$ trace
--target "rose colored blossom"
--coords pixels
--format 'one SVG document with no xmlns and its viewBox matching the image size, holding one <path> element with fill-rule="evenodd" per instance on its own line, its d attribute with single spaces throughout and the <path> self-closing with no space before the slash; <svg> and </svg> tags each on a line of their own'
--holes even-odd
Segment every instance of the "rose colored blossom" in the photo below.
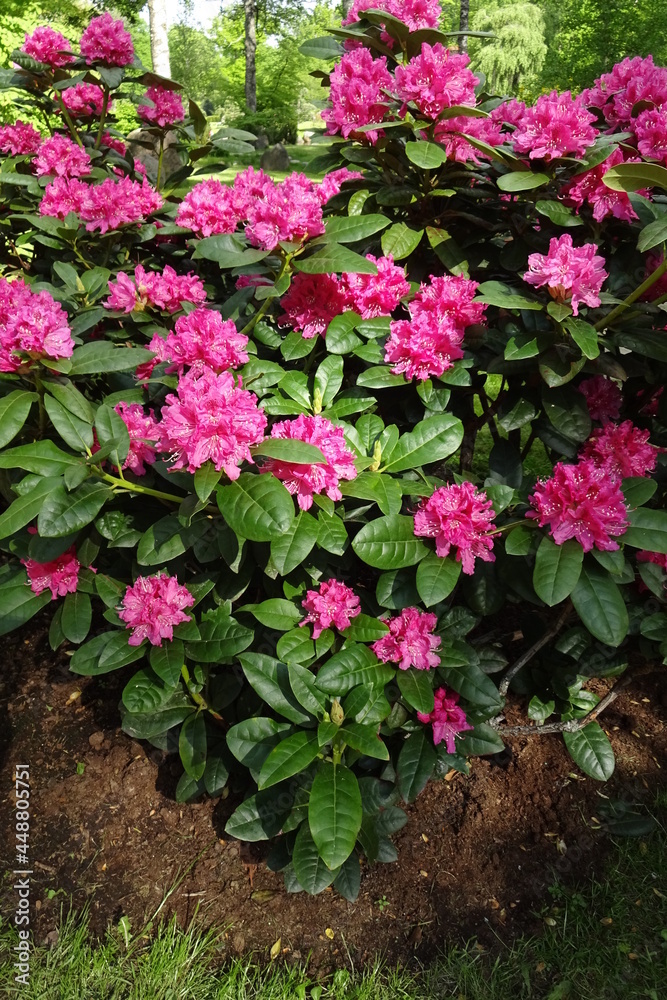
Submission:
<svg viewBox="0 0 667 1000">
<path fill-rule="evenodd" d="M 128 224 L 138 224 L 163 205 L 163 199 L 144 178 L 142 183 L 124 177 L 116 181 L 109 177 L 98 184 L 88 185 L 78 213 L 86 224 L 86 230 L 90 232 L 97 230 L 102 234 Z"/>
<path fill-rule="evenodd" d="M 223 320 L 219 312 L 206 308 L 198 308 L 186 315 L 178 318 L 175 325 L 175 333 L 169 333 L 165 341 L 164 356 L 161 360 L 167 360 L 172 363 L 167 369 L 167 373 L 177 372 L 181 375 L 185 368 L 193 366 L 199 362 L 218 373 L 239 367 L 248 361 L 246 350 L 248 338 L 237 331 L 235 324 L 232 320 Z"/>
<path fill-rule="evenodd" d="M 365 319 L 388 315 L 394 311 L 400 302 L 410 291 L 410 284 L 406 279 L 404 267 L 394 264 L 393 255 L 377 257 L 367 253 L 366 258 L 377 266 L 377 274 L 349 273 L 344 274 L 342 280 L 347 289 L 351 307 Z"/>
<path fill-rule="evenodd" d="M 169 360 L 167 355 L 166 342 L 165 338 L 159 333 L 155 332 L 149 344 L 147 349 L 154 353 L 155 357 L 137 366 L 135 373 L 135 378 L 140 381 L 148 380 L 151 376 L 153 371 L 156 366 Z"/>
<path fill-rule="evenodd" d="M 517 126 L 520 124 L 526 111 L 526 104 L 522 101 L 513 98 L 502 103 L 495 108 L 490 113 L 490 118 L 496 123 Z"/>
<path fill-rule="evenodd" d="M 26 34 L 21 51 L 42 63 L 55 68 L 61 68 L 73 62 L 76 58 L 71 52 L 71 43 L 59 32 L 47 26 L 38 26 L 31 35 Z"/>
<path fill-rule="evenodd" d="M 54 559 L 44 563 L 40 563 L 30 558 L 21 561 L 25 567 L 31 588 L 35 594 L 39 595 L 45 590 L 49 589 L 54 600 L 67 594 L 76 592 L 78 581 L 78 576 L 81 565 L 76 556 L 76 546 L 72 545 L 67 551 Z"/>
<path fill-rule="evenodd" d="M 70 115 L 78 118 L 99 117 L 102 113 L 104 106 L 104 91 L 98 85 L 90 83 L 78 83 L 59 92 L 59 96 Z M 113 102 L 109 100 L 107 110 L 112 108 Z"/>
<path fill-rule="evenodd" d="M 68 214 L 72 212 L 80 215 L 83 203 L 88 197 L 88 185 L 80 180 L 58 177 L 45 188 L 39 208 L 39 215 L 49 216 L 64 220 Z"/>
<path fill-rule="evenodd" d="M 622 392 L 615 382 L 601 375 L 596 375 L 581 382 L 576 388 L 585 396 L 589 413 L 592 419 L 605 424 L 619 419 L 623 398 Z"/>
<path fill-rule="evenodd" d="M 127 148 L 125 143 L 119 138 L 107 131 L 103 133 L 101 144 L 102 145 L 115 151 L 124 157 Z"/>
<path fill-rule="evenodd" d="M 184 110 L 181 97 L 178 92 L 159 86 L 147 88 L 145 96 L 153 104 L 140 103 L 137 108 L 137 116 L 162 128 L 184 121 Z"/>
<path fill-rule="evenodd" d="M 116 66 L 120 67 L 130 65 L 134 59 L 134 48 L 130 33 L 126 31 L 122 20 L 115 20 L 111 14 L 107 12 L 92 19 L 81 37 L 80 46 L 81 55 L 85 58 L 88 65 L 98 62 L 108 66 Z"/>
<path fill-rule="evenodd" d="M 63 358 L 72 356 L 74 346 L 66 314 L 59 302 L 55 301 L 47 291 L 35 293 L 20 279 L 10 282 L 0 277 L 0 371 L 14 372 L 24 368 L 32 360 L 39 358 Z M 28 359 L 22 358 L 17 352 L 29 355 Z"/>
<path fill-rule="evenodd" d="M 175 221 L 177 225 L 192 231 L 198 236 L 205 237 L 213 235 L 234 233 L 241 218 L 232 205 L 233 197 L 232 190 L 216 179 L 209 179 L 194 185 L 179 205 Z"/>
<path fill-rule="evenodd" d="M 523 274 L 523 278 L 526 282 L 537 287 L 547 285 L 552 298 L 561 303 L 567 302 L 571 304 L 574 316 L 578 315 L 579 304 L 583 303 L 593 308 L 600 305 L 599 292 L 608 275 L 603 266 L 605 262 L 604 258 L 596 254 L 597 246 L 590 243 L 574 248 L 571 234 L 564 234 L 559 238 L 551 238 L 547 255 L 535 253 L 528 256 L 529 271 Z"/>
<path fill-rule="evenodd" d="M 32 161 L 37 175 L 52 175 L 70 178 L 83 176 L 91 173 L 91 160 L 87 151 L 79 146 L 66 136 L 55 134 L 41 145 L 37 155 Z"/>
<path fill-rule="evenodd" d="M 445 148 L 448 159 L 457 162 L 464 163 L 471 161 L 478 165 L 490 159 L 489 154 L 475 148 L 468 138 L 480 140 L 490 146 L 499 146 L 503 140 L 501 133 L 502 123 L 494 121 L 490 118 L 478 118 L 462 115 L 437 122 L 434 131 L 434 140 Z"/>
<path fill-rule="evenodd" d="M 486 562 L 494 562 L 493 545 L 494 515 L 492 503 L 483 490 L 479 490 L 471 483 L 466 481 L 460 484 L 452 484 L 435 490 L 431 497 L 423 501 L 414 517 L 414 534 L 419 537 L 435 538 L 437 556 L 447 557 L 453 545 L 456 550 L 456 560 L 461 563 L 464 574 L 472 575 L 476 557 Z"/>
<path fill-rule="evenodd" d="M 640 102 L 647 102 L 659 107 L 667 102 L 667 70 L 653 65 L 653 59 L 650 55 L 646 58 L 638 57 L 626 58 L 614 66 L 610 73 L 604 74 L 596 80 L 593 87 L 582 93 L 581 98 L 585 105 L 600 108 L 609 124 L 620 128 L 633 127 L 633 108 Z"/>
<path fill-rule="evenodd" d="M 667 105 L 660 108 L 655 108 L 644 111 L 638 116 L 634 127 L 638 142 L 638 150 L 644 157 L 667 163 Z"/>
<path fill-rule="evenodd" d="M 420 722 L 433 725 L 433 741 L 435 746 L 444 741 L 448 753 L 452 754 L 456 752 L 455 737 L 463 732 L 474 729 L 467 721 L 465 711 L 458 705 L 459 694 L 449 689 L 440 687 L 434 691 L 434 710 L 430 714 L 416 713 Z"/>
<path fill-rule="evenodd" d="M 328 327 L 333 318 L 343 313 L 350 303 L 350 296 L 344 283 L 334 274 L 310 275 L 298 272 L 293 276 L 289 291 L 281 298 L 281 304 L 285 311 L 278 319 L 279 325 L 288 324 L 295 330 L 302 333 L 303 339 L 310 339 L 318 335 L 325 336 Z"/>
<path fill-rule="evenodd" d="M 647 562 L 655 564 L 667 571 L 667 554 L 651 552 L 644 550 L 639 550 L 636 554 L 636 558 L 638 562 Z"/>
<path fill-rule="evenodd" d="M 206 293 L 202 281 L 195 274 L 179 275 L 170 265 L 166 265 L 162 274 L 158 272 L 147 272 L 141 264 L 135 268 L 134 279 L 123 272 L 118 272 L 117 280 L 108 282 L 110 295 L 104 304 L 105 308 L 128 313 L 143 310 L 148 306 L 173 313 L 180 310 L 182 302 L 191 302 L 197 304 L 205 301 Z"/>
<path fill-rule="evenodd" d="M 41 135 L 32 124 L 23 122 L 19 120 L 13 125 L 0 126 L 0 151 L 13 156 L 24 155 L 30 155 L 36 153 L 41 143 Z"/>
<path fill-rule="evenodd" d="M 248 218 L 251 207 L 259 200 L 267 199 L 275 188 L 275 181 L 261 170 L 256 170 L 251 166 L 236 175 L 231 190 L 231 202 L 233 209 L 239 220 L 244 220 Z"/>
<path fill-rule="evenodd" d="M 535 492 L 529 498 L 531 504 L 536 510 L 527 512 L 526 517 L 536 519 L 540 527 L 548 526 L 553 540 L 559 545 L 572 538 L 577 538 L 586 553 L 595 547 L 602 551 L 611 551 L 620 548 L 612 536 L 622 535 L 628 527 L 627 511 L 618 479 L 609 476 L 606 471 L 588 459 L 569 465 L 558 463 L 554 468 L 552 478 L 536 483 Z"/>
<path fill-rule="evenodd" d="M 156 452 L 155 443 L 160 439 L 160 430 L 152 410 L 147 415 L 139 403 L 128 404 L 123 401 L 114 407 L 115 411 L 123 420 L 128 430 L 130 439 L 130 446 L 128 454 L 121 468 L 128 469 L 138 476 L 146 474 L 145 464 L 153 464 L 156 459 Z"/>
<path fill-rule="evenodd" d="M 333 626 L 342 632 L 349 627 L 353 618 L 361 613 L 359 598 L 352 589 L 341 582 L 333 579 L 322 582 L 318 590 L 308 590 L 302 604 L 307 613 L 306 617 L 299 623 L 300 627 L 313 622 L 312 638 L 316 639 L 320 636 L 323 630 Z"/>
<path fill-rule="evenodd" d="M 349 181 L 363 179 L 363 174 L 358 171 L 350 171 L 347 167 L 343 167 L 326 174 L 321 182 L 315 186 L 320 201 L 323 205 L 340 192 L 343 184 Z"/>
<path fill-rule="evenodd" d="M 342 134 L 344 138 L 353 137 L 375 143 L 382 130 L 358 131 L 360 127 L 384 121 L 389 100 L 384 91 L 392 87 L 393 80 L 387 68 L 385 56 L 374 59 L 369 49 L 362 47 L 346 53 L 331 73 L 329 95 L 331 106 L 320 113 L 327 126 L 326 135 Z"/>
<path fill-rule="evenodd" d="M 628 419 L 619 424 L 608 423 L 602 428 L 594 429 L 580 454 L 580 459 L 589 459 L 597 466 L 603 469 L 608 476 L 620 479 L 624 478 L 648 476 L 654 469 L 657 461 L 658 449 L 648 443 L 650 432 L 637 427 Z"/>
<path fill-rule="evenodd" d="M 593 216 L 596 221 L 601 221 L 609 215 L 630 222 L 637 218 L 627 193 L 613 190 L 604 184 L 602 178 L 607 171 L 619 163 L 632 163 L 641 162 L 636 158 L 625 158 L 621 150 L 616 148 L 601 164 L 574 177 L 572 181 L 564 187 L 562 193 L 565 203 L 580 209 L 584 202 L 593 207 Z M 648 191 L 644 188 L 640 193 L 647 197 Z"/>
<path fill-rule="evenodd" d="M 643 415 L 653 417 L 657 417 L 659 414 L 660 403 L 664 392 L 664 385 L 660 385 L 659 387 L 648 394 L 648 398 L 639 411 Z M 647 390 L 638 390 L 637 394 L 638 400 L 643 400 L 647 394 Z"/>
<path fill-rule="evenodd" d="M 216 470 L 223 470 L 231 481 L 240 476 L 239 465 L 244 461 L 252 462 L 249 446 L 259 443 L 263 438 L 267 420 L 254 394 L 242 389 L 230 372 L 217 375 L 210 369 L 200 364 L 191 368 L 179 378 L 176 394 L 168 394 L 161 413 L 161 426 L 163 433 L 160 449 L 173 454 L 173 470 L 184 468 L 193 473 L 208 461 L 212 462 Z"/>
<path fill-rule="evenodd" d="M 256 287 L 269 286 L 273 284 L 273 283 L 270 279 L 262 275 L 254 274 L 242 274 L 235 280 L 235 288 L 238 289 L 249 287 L 258 288 Z M 284 305 L 284 298 L 281 303 Z M 298 273 L 294 277 L 300 276 Z"/>
<path fill-rule="evenodd" d="M 452 52 L 439 43 L 432 46 L 424 41 L 420 54 L 414 57 L 406 64 L 397 66 L 395 72 L 395 92 L 405 105 L 409 102 L 414 103 L 422 114 L 436 120 L 444 109 L 460 105 L 474 105 L 476 100 L 474 90 L 479 80 L 467 67 L 470 61 L 468 55 Z"/>
<path fill-rule="evenodd" d="M 325 494 L 332 500 L 342 500 L 339 484 L 340 480 L 354 480 L 357 475 L 353 453 L 347 449 L 342 428 L 334 425 L 327 419 L 319 415 L 313 416 L 301 414 L 295 419 L 278 422 L 271 429 L 271 439 L 286 439 L 306 442 L 319 448 L 327 463 L 308 464 L 296 463 L 269 458 L 263 465 L 263 471 L 272 473 L 275 477 L 283 482 L 290 493 L 296 496 L 299 507 L 306 511 L 312 506 L 314 494 Z"/>
<path fill-rule="evenodd" d="M 415 607 L 409 607 L 402 610 L 399 616 L 391 618 L 385 623 L 389 626 L 389 633 L 378 640 L 371 647 L 380 661 L 398 663 L 400 669 L 405 670 L 413 667 L 422 671 L 437 667 L 440 663 L 440 657 L 433 651 L 441 645 L 441 636 L 434 635 L 433 631 L 437 623 L 437 614 L 424 612 Z"/>
<path fill-rule="evenodd" d="M 664 272 L 645 292 L 641 297 L 643 301 L 652 301 L 667 294 L 667 273 Z M 646 270 L 644 280 L 650 276 L 663 262 L 664 258 L 662 253 L 648 253 L 646 259 Z"/>
<path fill-rule="evenodd" d="M 404 374 L 407 381 L 417 379 L 423 382 L 432 376 L 438 377 L 453 366 L 455 361 L 464 357 L 461 345 L 464 331 L 445 324 L 435 324 L 424 314 L 414 315 L 410 321 L 404 320 L 392 321 L 390 325 L 390 335 L 384 347 L 384 361 L 391 365 L 393 374 Z"/>
<path fill-rule="evenodd" d="M 486 304 L 473 301 L 479 283 L 461 276 L 444 275 L 446 276 L 430 276 L 429 284 L 422 283 L 418 292 L 409 307 L 412 315 L 425 315 L 433 322 L 440 324 L 446 323 L 462 330 L 469 326 L 483 322 Z"/>
<path fill-rule="evenodd" d="M 440 0 L 353 0 L 346 17 L 341 23 L 345 26 L 359 21 L 365 10 L 371 9 L 384 11 L 407 25 L 411 31 L 415 31 L 426 28 L 434 28 L 438 25 L 440 14 Z"/>
<path fill-rule="evenodd" d="M 301 243 L 306 240 L 323 234 L 325 230 L 322 218 L 322 206 L 314 185 L 304 174 L 293 173 L 266 193 L 265 200 L 256 200 L 251 206 L 248 213 L 248 222 L 245 231 L 250 243 L 265 250 L 272 250 L 282 241 Z"/>
<path fill-rule="evenodd" d="M 528 153 L 530 159 L 543 158 L 547 161 L 570 154 L 581 156 L 595 141 L 598 134 L 592 123 L 596 117 L 584 107 L 580 98 L 573 98 L 569 90 L 561 94 L 554 90 L 549 94 L 541 95 L 534 106 L 527 108 L 512 137 L 515 150 L 520 153 Z"/>
<path fill-rule="evenodd" d="M 185 586 L 179 584 L 177 578 L 162 573 L 146 577 L 139 576 L 133 586 L 128 586 L 118 611 L 119 617 L 132 632 L 127 644 L 138 647 L 146 638 L 153 646 L 162 646 L 162 639 L 173 640 L 173 627 L 191 620 L 191 616 L 184 613 L 184 609 L 194 604 L 194 597 Z"/>
</svg>

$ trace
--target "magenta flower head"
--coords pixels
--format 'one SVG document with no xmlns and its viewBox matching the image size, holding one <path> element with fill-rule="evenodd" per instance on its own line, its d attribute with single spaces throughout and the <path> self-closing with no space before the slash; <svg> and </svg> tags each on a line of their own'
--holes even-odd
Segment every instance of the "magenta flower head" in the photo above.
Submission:
<svg viewBox="0 0 667 1000">
<path fill-rule="evenodd" d="M 38 26 L 31 35 L 26 34 L 21 51 L 42 63 L 54 68 L 61 68 L 73 62 L 76 58 L 71 52 L 71 43 L 59 32 L 47 26 Z"/>
<path fill-rule="evenodd" d="M 571 234 L 564 234 L 559 238 L 551 238 L 547 255 L 535 253 L 528 256 L 529 271 L 522 276 L 526 282 L 537 287 L 547 285 L 550 294 L 554 300 L 560 303 L 569 302 L 576 317 L 581 302 L 590 307 L 600 306 L 599 292 L 608 275 L 604 269 L 605 259 L 596 253 L 598 247 L 594 244 L 585 244 L 580 247 L 574 247 Z"/>
<path fill-rule="evenodd" d="M 452 754 L 456 752 L 455 739 L 459 734 L 473 728 L 467 721 L 465 711 L 458 705 L 459 694 L 449 689 L 440 687 L 434 693 L 435 706 L 431 714 L 417 713 L 419 721 L 427 724 L 431 722 L 433 729 L 433 741 L 435 746 L 444 741 L 448 753 Z"/>
<path fill-rule="evenodd" d="M 66 358 L 72 355 L 74 346 L 67 314 L 59 303 L 46 291 L 35 293 L 20 279 L 10 282 L 0 277 L 0 371 L 11 372 L 23 371 L 37 358 Z"/>
<path fill-rule="evenodd" d="M 576 388 L 585 396 L 587 405 L 591 418 L 604 424 L 619 419 L 623 398 L 622 391 L 615 382 L 601 375 L 596 375 L 582 381 Z"/>
<path fill-rule="evenodd" d="M 555 90 L 548 94 L 541 95 L 533 107 L 528 107 L 519 122 L 512 138 L 515 150 L 520 153 L 528 153 L 530 158 L 542 158 L 548 161 L 567 155 L 582 156 L 595 141 L 599 132 L 592 126 L 595 116 L 587 110 L 581 98 L 573 98 L 568 90 L 559 95 Z"/>
<path fill-rule="evenodd" d="M 435 538 L 436 554 L 441 557 L 447 557 L 453 547 L 456 552 L 456 560 L 461 563 L 464 574 L 473 575 L 476 557 L 486 562 L 494 562 L 493 546 L 494 516 L 492 504 L 483 490 L 479 490 L 471 483 L 466 481 L 460 484 L 454 484 L 437 489 L 430 498 L 424 501 L 414 516 L 414 532 L 415 536 Z"/>
<path fill-rule="evenodd" d="M 84 176 L 91 172 L 91 160 L 88 152 L 75 143 L 67 136 L 55 134 L 42 144 L 37 155 L 32 162 L 37 176 L 59 176 L 68 178 Z"/>
<path fill-rule="evenodd" d="M 438 42 L 434 45 L 423 43 L 420 53 L 404 65 L 398 65 L 395 70 L 396 92 L 401 101 L 414 103 L 422 114 L 435 120 L 444 109 L 454 106 L 466 105 L 473 106 L 476 100 L 474 89 L 479 80 L 467 67 L 470 60 L 466 54 L 453 53 Z"/>
<path fill-rule="evenodd" d="M 49 588 L 53 600 L 70 593 L 74 593 L 77 588 L 79 571 L 81 567 L 76 555 L 76 546 L 71 546 L 67 551 L 54 559 L 45 563 L 39 563 L 32 559 L 21 560 L 26 569 L 30 586 L 34 593 L 38 595 Z"/>
<path fill-rule="evenodd" d="M 233 204 L 233 190 L 216 179 L 210 179 L 194 185 L 180 203 L 175 221 L 177 225 L 190 230 L 200 237 L 233 233 L 236 229 L 241 218 Z"/>
<path fill-rule="evenodd" d="M 348 291 L 350 307 L 365 319 L 390 315 L 397 307 L 402 299 L 408 295 L 411 289 L 405 273 L 405 268 L 395 264 L 392 255 L 377 257 L 367 253 L 366 258 L 377 266 L 377 274 L 345 273 L 341 279 Z"/>
<path fill-rule="evenodd" d="M 152 104 L 140 103 L 137 108 L 137 113 L 139 117 L 148 122 L 164 128 L 184 120 L 184 110 L 181 97 L 178 92 L 159 86 L 147 88 L 145 96 Z"/>
<path fill-rule="evenodd" d="M 60 98 L 71 116 L 78 118 L 88 118 L 101 116 L 104 106 L 104 91 L 98 85 L 91 83 L 78 83 L 73 86 L 60 91 Z M 108 101 L 108 111 L 112 106 L 112 102 Z"/>
<path fill-rule="evenodd" d="M 83 33 L 80 43 L 81 54 L 89 65 L 96 63 L 101 63 L 109 67 L 115 66 L 120 67 L 130 65 L 134 58 L 134 49 L 131 35 L 125 28 L 122 20 L 117 20 L 107 12 L 97 17 L 93 18 Z"/>
<path fill-rule="evenodd" d="M 359 598 L 352 589 L 339 581 L 332 579 L 322 583 L 318 590 L 308 590 L 302 604 L 307 613 L 306 617 L 299 623 L 300 627 L 313 622 L 312 638 L 317 639 L 323 630 L 333 626 L 342 632 L 351 625 L 351 619 L 360 614 L 360 605 Z"/>
<path fill-rule="evenodd" d="M 359 21 L 365 10 L 371 9 L 384 11 L 406 24 L 413 32 L 424 28 L 437 28 L 441 11 L 439 0 L 353 0 L 346 17 L 342 22 L 344 26 Z"/>
<path fill-rule="evenodd" d="M 203 307 L 178 318 L 175 325 L 175 331 L 167 336 L 164 350 L 165 358 L 173 362 L 166 372 L 171 373 L 176 371 L 181 375 L 186 367 L 191 367 L 199 362 L 217 373 L 240 367 L 248 361 L 246 350 L 248 338 L 237 331 L 234 320 L 223 320 L 219 312 Z"/>
<path fill-rule="evenodd" d="M 608 423 L 603 427 L 594 430 L 580 454 L 580 459 L 589 459 L 597 466 L 601 468 L 611 477 L 618 479 L 648 476 L 656 466 L 658 451 L 656 447 L 648 443 L 650 432 L 637 427 L 628 419 L 619 424 Z"/>
<path fill-rule="evenodd" d="M 361 47 L 346 53 L 332 72 L 330 78 L 330 107 L 320 113 L 327 126 L 327 134 L 340 134 L 345 138 L 356 134 L 370 143 L 375 143 L 381 132 L 380 128 L 358 133 L 362 126 L 383 122 L 390 100 L 385 92 L 393 87 L 393 79 L 387 68 L 385 56 L 374 59 L 369 49 Z"/>
<path fill-rule="evenodd" d="M 334 274 L 310 275 L 298 271 L 293 277 L 288 292 L 281 298 L 281 305 L 285 311 L 278 319 L 279 325 L 288 324 L 296 331 L 301 333 L 304 339 L 311 339 L 317 335 L 325 336 L 329 324 L 337 316 L 342 314 L 349 307 L 350 295 L 344 283 Z"/>
<path fill-rule="evenodd" d="M 390 632 L 378 640 L 371 647 L 380 661 L 398 663 L 400 669 L 405 670 L 413 667 L 422 671 L 437 667 L 440 663 L 440 657 L 434 652 L 441 644 L 441 637 L 433 634 L 438 619 L 434 613 L 420 611 L 417 607 L 409 607 L 402 610 L 399 615 L 386 621 Z"/>
<path fill-rule="evenodd" d="M 173 640 L 173 627 L 191 620 L 191 616 L 184 613 L 184 609 L 194 604 L 194 597 L 185 586 L 179 584 L 177 578 L 161 574 L 145 577 L 139 576 L 133 586 L 128 586 L 118 612 L 119 617 L 132 632 L 127 643 L 132 646 L 139 646 L 146 638 L 153 646 L 162 646 L 162 639 Z"/>
<path fill-rule="evenodd" d="M 31 123 L 24 123 L 19 120 L 13 125 L 0 126 L 0 152 L 14 156 L 35 154 L 41 145 L 41 136 Z"/>
<path fill-rule="evenodd" d="M 581 460 L 576 464 L 566 465 L 559 463 L 555 466 L 551 478 L 536 484 L 535 491 L 528 499 L 535 510 L 527 512 L 526 516 L 537 520 L 540 527 L 548 526 L 554 542 L 559 545 L 572 538 L 580 542 L 585 552 L 591 551 L 594 547 L 602 551 L 613 551 L 620 547 L 613 537 L 623 535 L 629 524 L 624 499 L 620 486 L 620 481 L 590 460 Z"/>
<path fill-rule="evenodd" d="M 152 410 L 147 415 L 140 404 L 120 402 L 114 408 L 125 424 L 129 433 L 130 443 L 128 454 L 122 466 L 123 470 L 129 468 L 135 475 L 140 476 L 145 474 L 145 464 L 153 464 L 156 459 L 156 442 L 160 439 L 161 433 Z"/>
<path fill-rule="evenodd" d="M 593 218 L 598 222 L 609 216 L 631 222 L 637 217 L 627 193 L 614 191 L 605 185 L 602 178 L 609 169 L 621 163 L 635 163 L 642 162 L 636 157 L 624 157 L 623 153 L 618 147 L 601 164 L 576 176 L 562 191 L 565 204 L 573 205 L 578 211 L 585 202 L 592 207 Z M 649 190 L 643 189 L 637 193 L 647 196 Z"/>
</svg>

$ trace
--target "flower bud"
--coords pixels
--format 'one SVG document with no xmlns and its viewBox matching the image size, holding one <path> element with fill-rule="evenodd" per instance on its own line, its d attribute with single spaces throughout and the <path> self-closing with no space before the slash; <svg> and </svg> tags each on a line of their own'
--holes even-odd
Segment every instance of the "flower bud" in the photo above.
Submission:
<svg viewBox="0 0 667 1000">
<path fill-rule="evenodd" d="M 339 699 L 335 698 L 332 703 L 330 714 L 331 721 L 338 726 L 342 725 L 345 717 L 345 714 Z"/>
</svg>

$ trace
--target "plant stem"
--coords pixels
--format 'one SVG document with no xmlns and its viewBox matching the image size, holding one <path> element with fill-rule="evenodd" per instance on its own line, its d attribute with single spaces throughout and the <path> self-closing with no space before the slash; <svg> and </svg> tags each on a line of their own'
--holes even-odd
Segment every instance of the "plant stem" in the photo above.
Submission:
<svg viewBox="0 0 667 1000">
<path fill-rule="evenodd" d="M 532 645 L 508 670 L 502 680 L 499 686 L 499 692 L 502 697 L 506 696 L 511 682 L 514 677 L 534 656 L 541 649 L 550 642 L 553 637 L 557 635 L 569 616 L 572 607 L 570 599 L 568 599 L 559 617 L 537 642 Z"/>
<path fill-rule="evenodd" d="M 596 323 L 594 328 L 598 331 L 602 330 L 612 323 L 625 309 L 644 294 L 667 270 L 667 256 L 650 276 L 622 302 L 617 305 L 609 315 Z"/>
<path fill-rule="evenodd" d="M 75 127 L 63 100 L 62 98 L 62 94 L 60 94 L 60 101 L 62 114 L 72 136 L 78 145 L 83 149 L 83 143 Z"/>
<path fill-rule="evenodd" d="M 103 84 L 103 88 L 104 92 L 103 97 L 103 105 L 100 117 L 98 133 L 96 139 L 94 149 L 100 149 L 105 121 L 108 109 L 110 94 L 109 88 L 107 84 Z"/>
<path fill-rule="evenodd" d="M 44 403 L 44 398 L 45 390 L 40 378 L 34 371 L 33 374 L 33 378 L 38 398 L 39 416 L 38 433 L 39 439 L 43 438 L 46 430 L 47 422 L 47 415 Z"/>
<path fill-rule="evenodd" d="M 164 136 L 162 133 L 160 137 L 160 142 L 158 160 L 157 174 L 156 179 L 156 191 L 160 191 L 160 183 L 162 171 L 164 151 Z"/>
<path fill-rule="evenodd" d="M 261 307 L 252 319 L 239 331 L 241 335 L 247 335 L 252 331 L 259 320 L 264 316 L 273 300 L 277 296 L 272 296 L 265 299 Z M 293 255 L 287 254 L 284 260 L 279 274 L 275 281 L 278 282 L 284 275 L 287 271 Z"/>
</svg>

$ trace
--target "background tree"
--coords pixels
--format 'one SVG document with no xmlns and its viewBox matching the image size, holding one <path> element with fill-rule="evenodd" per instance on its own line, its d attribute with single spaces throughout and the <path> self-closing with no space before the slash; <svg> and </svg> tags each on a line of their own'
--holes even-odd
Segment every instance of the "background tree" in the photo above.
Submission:
<svg viewBox="0 0 667 1000">
<path fill-rule="evenodd" d="M 171 77 L 168 25 L 167 0 L 148 0 L 149 23 L 152 64 L 155 72 L 166 77 Z"/>
<path fill-rule="evenodd" d="M 539 7 L 532 3 L 524 2 L 501 6 L 485 7 L 476 11 L 472 20 L 472 29 L 493 32 L 495 37 L 491 39 L 471 39 L 471 54 L 474 69 L 485 74 L 489 92 L 517 94 L 527 83 L 535 83 L 545 61 L 547 50 L 545 39 L 545 22 L 543 14 Z"/>
</svg>

